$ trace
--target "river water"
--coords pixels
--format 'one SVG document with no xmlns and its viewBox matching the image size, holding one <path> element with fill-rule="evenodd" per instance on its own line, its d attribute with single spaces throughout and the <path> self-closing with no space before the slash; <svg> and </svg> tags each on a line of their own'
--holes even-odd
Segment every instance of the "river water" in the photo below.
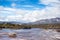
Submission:
<svg viewBox="0 0 60 40">
<path fill-rule="evenodd" d="M 60 40 L 60 32 L 56 32 L 55 30 L 51 29 L 46 29 L 48 30 L 36 28 L 31 28 L 33 29 L 17 29 L 19 30 L 11 29 L 4 29 L 0 30 L 0 40 Z M 5 34 L 8 33 L 9 34 L 16 33 L 17 35 L 17 37 L 15 38 L 10 38 L 9 35 Z"/>
</svg>

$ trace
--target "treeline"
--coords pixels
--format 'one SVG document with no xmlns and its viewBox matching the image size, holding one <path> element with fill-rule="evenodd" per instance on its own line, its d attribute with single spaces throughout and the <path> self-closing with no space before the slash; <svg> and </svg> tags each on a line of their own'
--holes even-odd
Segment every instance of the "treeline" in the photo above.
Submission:
<svg viewBox="0 0 60 40">
<path fill-rule="evenodd" d="M 30 28 L 46 28 L 44 29 L 53 28 L 60 28 L 60 24 L 43 24 L 33 25 L 21 24 L 23 25 L 15 24 L 11 24 L 7 23 L 5 24 L 0 24 L 0 28 L 7 28 L 16 29 L 27 28 L 27 27 Z"/>
</svg>

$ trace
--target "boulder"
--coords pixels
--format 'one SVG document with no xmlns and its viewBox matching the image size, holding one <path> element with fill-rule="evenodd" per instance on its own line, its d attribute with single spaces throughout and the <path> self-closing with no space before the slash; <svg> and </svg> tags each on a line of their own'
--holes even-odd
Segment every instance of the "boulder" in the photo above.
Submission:
<svg viewBox="0 0 60 40">
<path fill-rule="evenodd" d="M 9 33 L 8 36 L 12 38 L 16 38 L 17 37 L 16 33 Z"/>
</svg>

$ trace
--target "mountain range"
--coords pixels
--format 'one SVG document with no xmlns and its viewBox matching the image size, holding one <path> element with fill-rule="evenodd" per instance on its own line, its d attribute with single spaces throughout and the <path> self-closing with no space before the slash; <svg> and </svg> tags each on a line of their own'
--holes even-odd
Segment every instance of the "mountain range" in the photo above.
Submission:
<svg viewBox="0 0 60 40">
<path fill-rule="evenodd" d="M 35 22 L 27 23 L 30 24 L 60 24 L 60 18 L 59 17 L 55 17 L 57 18 L 45 19 L 39 20 Z"/>
<path fill-rule="evenodd" d="M 58 17 L 54 18 L 46 19 L 39 20 L 35 22 L 24 23 L 20 22 L 13 21 L 9 22 L 4 22 L 0 21 L 0 25 L 1 23 L 5 23 L 16 24 L 57 24 L 55 23 L 60 24 L 60 18 Z"/>
</svg>

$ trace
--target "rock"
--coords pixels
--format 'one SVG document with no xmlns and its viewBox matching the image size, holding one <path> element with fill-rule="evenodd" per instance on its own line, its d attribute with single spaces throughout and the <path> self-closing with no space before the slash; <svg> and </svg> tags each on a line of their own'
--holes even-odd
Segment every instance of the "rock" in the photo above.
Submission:
<svg viewBox="0 0 60 40">
<path fill-rule="evenodd" d="M 58 32 L 60 32 L 60 29 L 55 30 Z"/>
<path fill-rule="evenodd" d="M 16 38 L 17 37 L 16 33 L 9 33 L 8 36 L 12 38 Z"/>
</svg>

